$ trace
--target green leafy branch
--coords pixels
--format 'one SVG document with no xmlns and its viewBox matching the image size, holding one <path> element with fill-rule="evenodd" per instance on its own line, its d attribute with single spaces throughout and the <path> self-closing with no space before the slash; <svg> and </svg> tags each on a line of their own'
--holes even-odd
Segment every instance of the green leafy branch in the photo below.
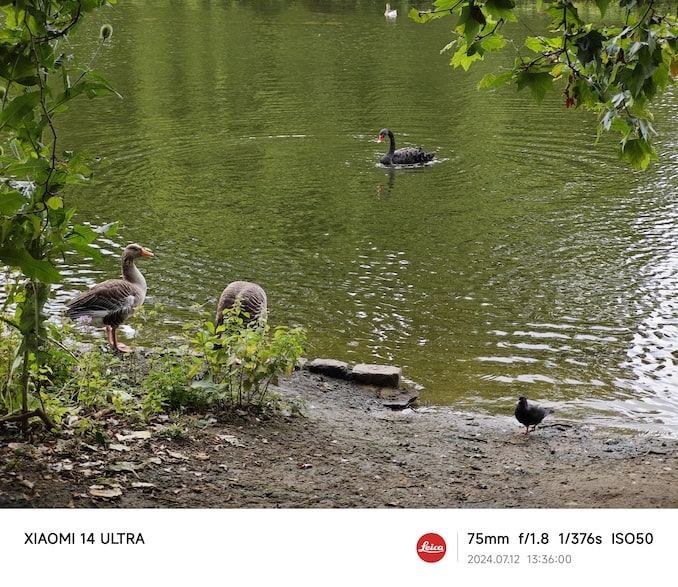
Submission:
<svg viewBox="0 0 678 587">
<path fill-rule="evenodd" d="M 661 12 L 654 0 L 620 0 L 616 11 L 609 10 L 610 0 L 595 0 L 601 21 L 587 23 L 572 0 L 556 0 L 548 3 L 537 2 L 537 8 L 543 11 L 552 19 L 542 35 L 526 37 L 521 49 L 526 54 L 517 56 L 512 67 L 485 76 L 478 86 L 482 88 L 496 88 L 514 84 L 518 90 L 528 88 L 535 102 L 541 103 L 547 94 L 562 89 L 565 108 L 582 108 L 596 113 L 598 117 L 597 132 L 598 139 L 606 132 L 613 131 L 620 135 L 620 155 L 637 169 L 645 169 L 657 155 L 651 141 L 655 135 L 651 105 L 657 97 L 678 75 L 678 21 L 669 14 Z M 503 23 L 520 20 L 513 0 L 437 0 L 430 11 L 411 10 L 410 17 L 418 22 L 426 22 L 443 16 L 456 15 L 455 39 L 442 50 L 454 50 L 451 65 L 468 70 L 474 61 L 483 59 L 487 53 L 502 50 L 508 42 L 501 32 Z M 604 24 L 607 17 L 614 24 Z"/>
</svg>

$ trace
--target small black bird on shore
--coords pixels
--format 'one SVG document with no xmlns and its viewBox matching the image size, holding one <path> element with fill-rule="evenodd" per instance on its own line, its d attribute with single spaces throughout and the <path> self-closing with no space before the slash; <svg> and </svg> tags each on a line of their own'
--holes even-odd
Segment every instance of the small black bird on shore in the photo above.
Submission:
<svg viewBox="0 0 678 587">
<path fill-rule="evenodd" d="M 553 412 L 553 410 L 549 408 L 545 408 L 535 405 L 529 405 L 526 397 L 521 395 L 515 409 L 515 417 L 520 423 L 526 427 L 525 434 L 529 434 L 531 425 L 533 431 L 535 430 L 537 425 L 541 423 L 544 418 L 549 414 Z"/>
</svg>

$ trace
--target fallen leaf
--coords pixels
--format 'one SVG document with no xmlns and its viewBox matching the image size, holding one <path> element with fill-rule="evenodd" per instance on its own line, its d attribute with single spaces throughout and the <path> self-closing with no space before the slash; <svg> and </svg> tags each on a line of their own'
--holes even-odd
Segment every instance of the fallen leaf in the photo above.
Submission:
<svg viewBox="0 0 678 587">
<path fill-rule="evenodd" d="M 97 461 L 89 461 L 79 464 L 79 466 L 85 468 L 98 467 L 103 465 L 105 461 L 99 460 Z M 64 465 L 64 468 L 66 468 L 66 465 Z"/>
<path fill-rule="evenodd" d="M 128 446 L 121 444 L 111 444 L 107 447 L 111 450 L 122 452 L 126 451 L 130 451 L 130 449 Z"/>
<path fill-rule="evenodd" d="M 89 492 L 92 497 L 105 498 L 109 498 L 118 497 L 122 495 L 122 490 L 119 486 L 106 489 L 100 485 L 89 486 Z"/>
<path fill-rule="evenodd" d="M 111 471 L 118 472 L 134 472 L 143 465 L 131 462 L 121 461 L 122 462 L 112 463 L 106 468 Z"/>
<path fill-rule="evenodd" d="M 147 430 L 140 431 L 130 431 L 123 435 L 123 434 L 116 433 L 116 438 L 121 442 L 134 439 L 146 439 L 151 438 L 151 432 Z"/>
<path fill-rule="evenodd" d="M 54 463 L 47 463 L 47 469 L 53 472 L 58 473 L 65 471 L 69 471 L 73 469 L 73 464 L 69 462 L 58 462 Z"/>
<path fill-rule="evenodd" d="M 148 482 L 132 482 L 131 485 L 134 488 L 154 488 L 155 484 Z"/>
<path fill-rule="evenodd" d="M 168 451 L 168 455 L 174 458 L 184 460 L 189 460 L 189 457 L 181 453 L 172 451 Z"/>
</svg>

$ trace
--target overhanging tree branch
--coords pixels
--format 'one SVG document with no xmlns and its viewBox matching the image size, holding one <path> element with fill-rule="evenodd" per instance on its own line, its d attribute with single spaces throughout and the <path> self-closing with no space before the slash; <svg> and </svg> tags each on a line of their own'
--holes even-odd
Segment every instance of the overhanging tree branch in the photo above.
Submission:
<svg viewBox="0 0 678 587">
<path fill-rule="evenodd" d="M 497 88 L 507 85 L 516 85 L 518 89 L 528 88 L 536 101 L 541 102 L 547 93 L 562 88 L 565 106 L 589 110 L 598 114 L 598 136 L 611 130 L 620 134 L 619 148 L 620 156 L 637 168 L 645 169 L 656 155 L 652 142 L 652 103 L 678 76 L 678 20 L 667 11 L 660 13 L 654 0 L 638 1 L 620 0 L 614 10 L 606 0 L 595 0 L 601 20 L 583 19 L 572 0 L 556 0 L 538 5 L 551 19 L 550 25 L 537 36 L 528 36 L 520 49 L 512 42 L 519 52 L 519 57 L 510 69 L 486 75 L 479 84 L 481 88 Z M 524 16 L 513 0 L 436 0 L 430 10 L 412 9 L 409 15 L 415 21 L 425 23 L 435 18 L 453 15 L 458 18 L 453 32 L 455 39 L 445 48 L 453 51 L 452 66 L 469 69 L 473 62 L 484 58 L 486 53 L 501 51 L 507 43 L 499 24 L 506 21 L 520 21 Z"/>
</svg>

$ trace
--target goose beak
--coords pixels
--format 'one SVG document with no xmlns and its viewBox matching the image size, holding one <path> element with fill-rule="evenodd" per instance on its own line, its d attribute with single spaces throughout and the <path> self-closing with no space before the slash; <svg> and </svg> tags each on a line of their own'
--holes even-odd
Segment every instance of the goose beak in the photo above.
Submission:
<svg viewBox="0 0 678 587">
<path fill-rule="evenodd" d="M 142 247 L 141 255 L 144 256 L 148 256 L 152 257 L 154 256 L 153 252 L 149 249 L 144 247 Z"/>
</svg>

